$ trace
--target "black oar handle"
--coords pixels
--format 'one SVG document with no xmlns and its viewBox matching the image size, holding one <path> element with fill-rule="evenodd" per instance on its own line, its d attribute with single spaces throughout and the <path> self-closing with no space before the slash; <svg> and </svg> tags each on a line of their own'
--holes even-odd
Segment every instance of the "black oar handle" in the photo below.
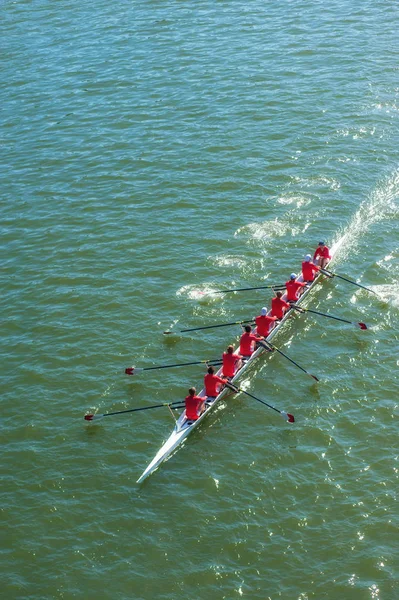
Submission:
<svg viewBox="0 0 399 600">
<path fill-rule="evenodd" d="M 336 277 L 352 284 L 372 293 L 376 295 L 378 295 L 376 292 L 354 281 L 332 272 L 328 271 L 325 269 L 321 269 L 321 272 L 323 272 L 329 276 Z"/>
<path fill-rule="evenodd" d="M 277 412 L 280 413 L 281 413 L 281 411 L 273 406 L 260 399 L 249 393 L 243 390 L 238 390 L 240 391 L 252 398 L 265 405 Z"/>
<path fill-rule="evenodd" d="M 256 397 L 250 393 L 237 387 L 232 384 L 227 383 L 226 386 L 230 388 L 235 392 L 237 393 L 241 392 L 252 398 L 265 405 L 272 409 L 281 414 L 281 411 L 276 408 L 275 407 Z"/>
<path fill-rule="evenodd" d="M 213 360 L 194 361 L 196 362 L 180 363 L 176 364 L 168 365 L 157 366 L 144 368 L 142 369 L 143 371 L 170 368 L 184 366 L 196 365 L 203 364 L 213 363 L 213 364 L 222 362 L 220 358 Z"/>
<path fill-rule="evenodd" d="M 212 293 L 218 294 L 236 292 L 267 289 L 285 289 L 285 285 L 283 284 L 279 284 L 274 286 L 272 285 L 256 287 L 240 288 L 216 291 Z"/>
<path fill-rule="evenodd" d="M 168 406 L 172 408 L 179 408 L 184 406 L 185 404 L 180 401 L 175 401 L 177 402 L 170 403 L 166 403 L 157 405 L 153 405 L 146 407 L 141 407 L 133 409 L 130 409 L 122 411 L 117 411 L 103 414 L 102 417 L 133 412 L 141 411 L 158 408 L 166 406 Z"/>
<path fill-rule="evenodd" d="M 259 342 L 259 344 L 265 347 L 270 350 L 274 350 L 276 351 L 283 356 L 298 368 L 305 373 L 314 379 L 314 380 L 319 381 L 319 379 L 315 376 L 310 373 L 302 367 L 287 355 L 275 346 L 270 343 L 271 342 L 264 341 L 263 342 Z"/>
<path fill-rule="evenodd" d="M 318 315 L 322 316 L 339 321 L 350 324 L 352 324 L 352 322 L 348 320 L 340 318 L 327 314 L 316 311 L 310 309 L 306 309 L 298 306 L 293 305 L 292 307 L 300 312 L 307 312 Z"/>
</svg>

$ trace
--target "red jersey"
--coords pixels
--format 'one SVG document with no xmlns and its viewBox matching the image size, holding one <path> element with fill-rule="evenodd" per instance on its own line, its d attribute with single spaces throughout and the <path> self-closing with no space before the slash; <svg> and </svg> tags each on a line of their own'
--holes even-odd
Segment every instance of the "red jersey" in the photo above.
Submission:
<svg viewBox="0 0 399 600">
<path fill-rule="evenodd" d="M 271 303 L 272 305 L 272 316 L 276 316 L 278 319 L 282 319 L 284 315 L 285 310 L 289 308 L 290 308 L 290 304 L 281 298 L 277 297 L 273 298 Z"/>
<path fill-rule="evenodd" d="M 205 392 L 207 396 L 215 397 L 219 394 L 220 384 L 224 384 L 225 380 L 218 376 L 217 375 L 209 373 L 205 375 L 204 380 L 205 388 Z"/>
<path fill-rule="evenodd" d="M 261 340 L 261 338 L 251 333 L 249 333 L 245 332 L 241 337 L 240 342 L 240 354 L 244 355 L 245 356 L 251 356 L 253 349 L 254 343 Z"/>
<path fill-rule="evenodd" d="M 207 398 L 205 397 L 193 396 L 189 395 L 185 398 L 186 412 L 186 416 L 188 420 L 193 420 L 193 421 L 197 420 L 199 416 L 198 413 L 198 409 L 200 405 Z"/>
<path fill-rule="evenodd" d="M 306 261 L 302 263 L 302 275 L 304 280 L 307 281 L 313 281 L 315 276 L 315 273 L 321 269 L 317 266 L 310 262 Z"/>
<path fill-rule="evenodd" d="M 313 260 L 315 260 L 320 257 L 320 258 L 331 259 L 330 252 L 329 254 L 329 249 L 327 246 L 323 246 L 323 247 L 318 246 L 314 254 Z"/>
<path fill-rule="evenodd" d="M 299 298 L 298 293 L 301 288 L 306 286 L 306 283 L 302 282 L 299 282 L 295 280 L 290 280 L 286 282 L 287 298 L 288 301 L 294 301 L 294 302 Z"/>
<path fill-rule="evenodd" d="M 272 325 L 277 319 L 277 317 L 265 315 L 265 316 L 261 315 L 257 317 L 256 317 L 255 321 L 257 329 L 257 334 L 261 335 L 259 336 L 267 337 L 270 331 L 270 329 Z"/>
<path fill-rule="evenodd" d="M 222 359 L 223 361 L 223 375 L 226 377 L 233 377 L 235 373 L 235 365 L 238 360 L 240 360 L 241 356 L 239 354 L 235 354 L 223 353 Z"/>
</svg>

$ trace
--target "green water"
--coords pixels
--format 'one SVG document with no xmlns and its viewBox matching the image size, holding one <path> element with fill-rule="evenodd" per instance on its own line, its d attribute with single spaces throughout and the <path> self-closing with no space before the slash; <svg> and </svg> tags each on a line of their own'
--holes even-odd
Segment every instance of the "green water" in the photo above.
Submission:
<svg viewBox="0 0 399 600">
<path fill-rule="evenodd" d="M 98 3 L 4 1 L 1 8 L 1 272 L 2 356 L 1 597 L 7 600 L 79 599 L 112 600 L 234 600 L 394 600 L 398 599 L 397 432 L 399 269 L 399 167 L 398 4 L 392 0 L 337 1 L 297 0 L 278 2 L 132 2 Z M 146 372 L 132 379 L 123 369 L 215 358 L 241 333 L 237 326 L 166 338 L 161 332 L 249 318 L 271 299 L 265 291 L 223 296 L 202 295 L 209 290 L 284 282 L 322 237 L 331 243 L 345 233 L 348 239 L 337 258 L 336 271 L 371 288 L 377 296 L 336 279 L 324 283 L 311 297 L 308 307 L 370 326 L 369 332 L 310 315 L 295 318 L 274 342 L 322 381 L 318 385 L 278 355 L 263 357 L 242 380 L 243 388 L 296 417 L 294 425 L 244 395 L 232 397 L 218 408 L 167 463 L 140 487 L 135 482 L 174 426 L 167 409 L 111 417 L 91 425 L 82 420 L 86 411 L 103 413 L 181 399 L 191 385 L 202 386 L 203 367 Z"/>
</svg>

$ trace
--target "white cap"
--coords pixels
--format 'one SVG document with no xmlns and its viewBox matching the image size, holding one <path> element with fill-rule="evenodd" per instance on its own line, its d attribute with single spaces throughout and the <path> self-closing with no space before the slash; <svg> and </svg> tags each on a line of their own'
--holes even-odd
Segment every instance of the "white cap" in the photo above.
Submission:
<svg viewBox="0 0 399 600">
<path fill-rule="evenodd" d="M 307 254 L 305 257 L 305 261 L 308 262 L 310 262 L 311 258 L 312 258 L 310 254 Z"/>
<path fill-rule="evenodd" d="M 267 310 L 266 306 L 265 308 L 264 306 L 261 310 L 261 316 L 266 316 L 268 311 Z"/>
<path fill-rule="evenodd" d="M 297 274 L 293 273 L 290 275 L 290 279 L 296 279 L 296 275 Z"/>
</svg>

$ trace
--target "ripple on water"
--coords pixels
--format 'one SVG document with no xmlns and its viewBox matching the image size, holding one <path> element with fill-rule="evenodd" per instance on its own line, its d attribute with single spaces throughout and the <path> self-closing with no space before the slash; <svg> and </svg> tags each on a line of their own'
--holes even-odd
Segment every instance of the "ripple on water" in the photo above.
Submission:
<svg viewBox="0 0 399 600">
<path fill-rule="evenodd" d="M 1 495 L 3 516 L 2 583 L 6 600 L 56 598 L 195 598 L 307 598 L 395 600 L 395 518 L 398 469 L 396 422 L 397 341 L 398 89 L 393 79 L 397 30 L 391 3 L 311 3 L 266 3 L 151 3 L 96 3 L 96 12 L 85 2 L 73 6 L 43 3 L 2 3 L 5 93 L 2 97 L 2 246 L 3 470 Z M 242 388 L 271 404 L 296 414 L 292 427 L 276 413 L 243 395 L 228 397 L 158 472 L 140 487 L 135 481 L 174 425 L 167 408 L 109 417 L 91 425 L 82 420 L 85 412 L 119 411 L 183 398 L 189 385 L 202 385 L 203 366 L 142 373 L 128 378 L 123 369 L 215 358 L 240 335 L 240 326 L 164 337 L 161 332 L 247 318 L 270 300 L 271 293 L 253 290 L 247 294 L 215 295 L 217 290 L 283 282 L 321 236 L 330 241 L 347 236 L 333 269 L 377 292 L 378 297 L 336 279 L 324 282 L 310 298 L 308 307 L 372 326 L 367 332 L 309 315 L 293 319 L 275 342 L 321 379 L 317 385 L 278 355 L 264 357 L 243 379 Z"/>
</svg>

